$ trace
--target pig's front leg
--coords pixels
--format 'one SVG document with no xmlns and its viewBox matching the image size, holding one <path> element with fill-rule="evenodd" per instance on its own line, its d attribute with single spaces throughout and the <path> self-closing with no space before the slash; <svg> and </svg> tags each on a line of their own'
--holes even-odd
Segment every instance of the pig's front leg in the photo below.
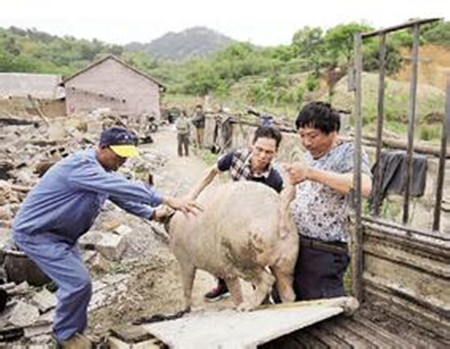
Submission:
<svg viewBox="0 0 450 349">
<path fill-rule="evenodd" d="M 191 310 L 192 304 L 192 291 L 194 279 L 195 277 L 196 269 L 194 265 L 185 261 L 178 261 L 180 262 L 180 266 L 182 277 L 184 294 L 185 302 L 185 311 L 188 312 Z"/>
<path fill-rule="evenodd" d="M 256 279 L 252 280 L 252 285 L 254 286 L 255 290 L 252 298 L 238 306 L 238 311 L 249 311 L 254 309 L 262 303 L 269 293 L 273 286 L 275 282 L 275 277 L 265 268 L 263 268 L 260 273 L 260 276 Z"/>
</svg>

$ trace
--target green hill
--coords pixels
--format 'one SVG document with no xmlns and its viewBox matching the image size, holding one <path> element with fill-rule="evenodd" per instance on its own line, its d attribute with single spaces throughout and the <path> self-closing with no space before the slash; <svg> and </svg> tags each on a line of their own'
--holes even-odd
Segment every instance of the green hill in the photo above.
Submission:
<svg viewBox="0 0 450 349">
<path fill-rule="evenodd" d="M 167 59 L 173 59 L 177 60 L 195 57 L 202 57 L 222 49 L 230 44 L 234 42 L 234 40 L 224 35 L 210 29 L 203 27 L 194 27 L 176 33 L 170 32 L 154 40 L 147 44 L 131 43 L 125 46 L 125 49 L 133 51 L 144 51 L 155 57 Z"/>
</svg>

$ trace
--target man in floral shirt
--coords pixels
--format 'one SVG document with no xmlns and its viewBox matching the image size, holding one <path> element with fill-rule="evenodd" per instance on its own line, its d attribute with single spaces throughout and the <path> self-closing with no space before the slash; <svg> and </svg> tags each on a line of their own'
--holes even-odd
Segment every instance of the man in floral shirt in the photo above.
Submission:
<svg viewBox="0 0 450 349">
<path fill-rule="evenodd" d="M 311 102 L 301 110 L 296 120 L 296 126 L 302 144 L 306 151 L 305 161 L 294 163 L 285 167 L 290 181 L 296 188 L 295 198 L 291 206 L 294 217 L 300 236 L 300 249 L 295 272 L 294 284 L 297 300 L 303 300 L 344 296 L 343 277 L 349 262 L 349 256 L 347 252 L 348 233 L 346 227 L 349 217 L 350 200 L 348 195 L 353 191 L 354 175 L 354 144 L 346 142 L 341 142 L 338 137 L 340 126 L 340 114 L 327 103 L 319 102 Z M 371 191 L 371 179 L 367 154 L 362 153 L 362 196 L 369 196 Z"/>
</svg>

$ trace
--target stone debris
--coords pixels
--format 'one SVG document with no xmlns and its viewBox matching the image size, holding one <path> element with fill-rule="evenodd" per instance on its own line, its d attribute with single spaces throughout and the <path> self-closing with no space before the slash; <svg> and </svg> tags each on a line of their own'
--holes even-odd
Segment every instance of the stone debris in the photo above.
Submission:
<svg viewBox="0 0 450 349">
<path fill-rule="evenodd" d="M 100 253 L 96 253 L 95 255 L 89 263 L 89 269 L 93 272 L 99 274 L 109 273 L 110 272 L 112 267 L 111 266 L 110 262 L 101 254 Z"/>
<path fill-rule="evenodd" d="M 108 305 L 114 302 L 119 294 L 124 293 L 127 289 L 126 285 L 128 281 L 128 275 L 124 274 L 112 274 L 106 276 L 100 280 L 94 281 L 93 286 L 93 295 L 88 310 L 92 311 Z"/>
<path fill-rule="evenodd" d="M 113 232 L 119 235 L 124 236 L 132 232 L 132 228 L 126 225 L 122 224 L 113 230 Z"/>
<path fill-rule="evenodd" d="M 75 118 L 60 118 L 48 119 L 48 123 L 40 117 L 28 116 L 23 119 L 0 115 L 0 126 L 2 130 L 0 137 L 0 279 L 2 283 L 0 287 L 7 295 L 6 307 L 0 314 L 0 346 L 2 346 L 2 330 L 11 330 L 15 337 L 23 337 L 18 342 L 17 347 L 38 348 L 48 347 L 52 343 L 51 332 L 51 323 L 55 315 L 56 293 L 51 288 L 30 286 L 27 280 L 16 284 L 4 270 L 5 257 L 9 254 L 22 254 L 14 245 L 11 235 L 12 221 L 27 194 L 46 172 L 55 163 L 72 153 L 92 147 L 98 142 L 101 131 L 112 119 L 107 117 L 108 111 L 101 110 L 90 115 L 79 115 Z M 148 224 L 144 224 L 141 218 L 126 214 L 115 205 L 107 201 L 91 230 L 80 238 L 79 244 L 82 257 L 93 277 L 93 294 L 89 308 L 90 312 L 116 302 L 118 298 L 127 293 L 128 274 L 118 272 L 118 267 L 124 262 L 135 262 L 152 255 L 160 242 L 154 237 Z M 149 173 L 158 181 L 162 182 L 168 175 L 163 171 L 168 157 L 147 148 L 142 148 L 140 157 L 131 159 L 119 171 L 129 179 L 149 182 Z M 125 124 L 118 118 L 113 118 L 112 124 Z"/>
<path fill-rule="evenodd" d="M 10 315 L 7 320 L 7 323 L 12 326 L 21 327 L 29 326 L 35 323 L 39 317 L 39 309 L 36 307 L 25 302 L 20 300 L 14 307 Z"/>
<path fill-rule="evenodd" d="M 24 296 L 28 295 L 31 291 L 30 287 L 27 281 L 24 281 L 9 290 L 8 291 L 8 295 L 15 296 Z"/>
<path fill-rule="evenodd" d="M 123 253 L 126 247 L 126 240 L 124 236 L 110 233 L 107 232 L 102 234 L 100 241 L 96 245 L 96 249 L 104 256 L 109 260 L 119 260 Z"/>
<path fill-rule="evenodd" d="M 41 343 L 45 342 L 48 338 L 47 335 L 52 333 L 51 324 L 51 322 L 41 323 L 40 324 L 38 320 L 38 323 L 33 325 L 29 326 L 24 329 L 24 334 L 25 338 L 34 338 L 33 343 L 38 344 L 36 343 Z"/>
<path fill-rule="evenodd" d="M 97 254 L 97 252 L 96 251 L 88 250 L 83 250 L 82 253 L 82 258 L 84 263 L 87 264 L 91 263 L 93 259 Z"/>
<path fill-rule="evenodd" d="M 45 288 L 43 288 L 40 292 L 35 294 L 32 298 L 32 303 L 38 307 L 41 314 L 46 312 L 56 306 L 56 296 Z"/>
</svg>

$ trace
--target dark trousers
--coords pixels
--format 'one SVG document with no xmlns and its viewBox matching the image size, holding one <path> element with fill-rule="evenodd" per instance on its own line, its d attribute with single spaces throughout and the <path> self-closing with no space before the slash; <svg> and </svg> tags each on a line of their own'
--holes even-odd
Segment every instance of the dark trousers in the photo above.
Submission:
<svg viewBox="0 0 450 349">
<path fill-rule="evenodd" d="M 294 281 L 294 289 L 296 296 L 296 300 L 305 300 L 340 297 L 345 295 L 343 281 L 343 277 L 350 260 L 348 253 L 346 251 L 336 252 L 319 248 L 320 247 L 310 246 L 301 239 L 299 254 L 295 268 Z"/>
<path fill-rule="evenodd" d="M 179 156 L 183 156 L 183 148 L 184 150 L 185 157 L 189 155 L 189 134 L 179 134 L 177 135 L 178 145 L 178 154 Z"/>
</svg>

